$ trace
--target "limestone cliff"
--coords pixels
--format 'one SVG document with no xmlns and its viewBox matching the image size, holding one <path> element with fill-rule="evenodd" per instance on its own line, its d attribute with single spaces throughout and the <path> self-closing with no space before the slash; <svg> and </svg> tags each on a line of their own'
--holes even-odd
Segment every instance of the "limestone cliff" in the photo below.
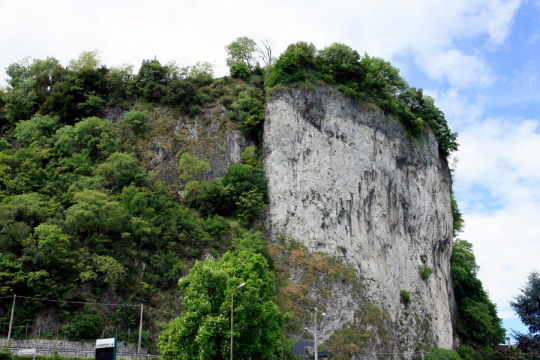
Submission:
<svg viewBox="0 0 540 360">
<path fill-rule="evenodd" d="M 453 297 L 450 274 L 450 258 L 452 246 L 451 177 L 446 161 L 439 154 L 437 142 L 429 129 L 425 139 L 414 141 L 407 137 L 398 121 L 372 108 L 367 108 L 328 88 L 320 87 L 311 91 L 294 89 L 283 91 L 271 98 L 267 104 L 264 133 L 265 169 L 269 184 L 269 199 L 267 226 L 274 241 L 294 238 L 305 246 L 309 253 L 323 253 L 339 259 L 355 270 L 355 282 L 320 280 L 306 292 L 308 299 L 326 312 L 319 325 L 320 340 L 329 344 L 342 329 L 357 329 L 362 336 L 355 357 L 363 353 L 375 358 L 382 352 L 401 353 L 403 358 L 412 358 L 419 345 L 450 348 L 452 344 L 451 306 Z M 303 270 L 291 266 L 288 280 L 298 283 L 302 282 Z M 420 266 L 433 268 L 434 273 L 425 279 L 420 276 Z M 400 298 L 402 289 L 410 293 L 411 303 L 406 306 Z M 378 321 L 370 321 L 369 313 L 377 317 Z M 310 324 L 306 314 L 305 327 Z M 329 351 L 340 351 L 338 347 Z"/>
</svg>

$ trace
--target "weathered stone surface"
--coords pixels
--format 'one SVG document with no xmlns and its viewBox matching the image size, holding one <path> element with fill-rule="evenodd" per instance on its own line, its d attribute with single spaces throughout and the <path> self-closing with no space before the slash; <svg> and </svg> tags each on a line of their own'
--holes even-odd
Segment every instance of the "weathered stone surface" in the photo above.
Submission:
<svg viewBox="0 0 540 360">
<path fill-rule="evenodd" d="M 169 185 L 179 183 L 178 165 L 180 154 L 188 152 L 209 163 L 210 171 L 205 175 L 205 179 L 209 180 L 219 177 L 223 177 L 231 163 L 241 161 L 241 155 L 247 146 L 254 145 L 253 141 L 246 139 L 234 123 L 228 121 L 229 111 L 219 105 L 213 108 L 204 109 L 203 113 L 194 117 L 184 116 L 173 118 L 166 114 L 161 114 L 155 119 L 151 116 L 146 126 L 150 129 L 150 142 L 148 146 L 149 151 L 145 162 L 149 168 L 156 171 L 158 179 Z"/>
<path fill-rule="evenodd" d="M 389 316 L 395 338 L 383 343 L 380 334 L 367 345 L 371 350 L 385 348 L 394 351 L 412 351 L 422 335 L 430 344 L 448 348 L 452 346 L 450 255 L 452 247 L 451 176 L 446 161 L 439 156 L 438 144 L 430 131 L 425 140 L 416 142 L 406 137 L 400 123 L 376 110 L 366 108 L 328 88 L 318 88 L 314 91 L 293 89 L 279 93 L 268 102 L 264 133 L 265 169 L 269 184 L 268 229 L 275 240 L 282 236 L 300 241 L 312 252 L 320 252 L 339 257 L 357 270 L 357 278 L 363 285 L 362 294 L 355 294 L 354 286 L 332 285 L 333 296 L 327 299 L 318 296 L 315 290 L 308 295 L 315 301 L 323 304 L 327 314 L 320 324 L 320 336 L 323 341 L 340 329 L 351 324 L 364 301 L 375 305 Z M 423 260 L 435 271 L 426 281 L 420 277 L 419 268 Z M 412 302 L 406 307 L 400 300 L 400 290 L 409 291 Z M 301 281 L 292 274 L 291 279 Z"/>
</svg>

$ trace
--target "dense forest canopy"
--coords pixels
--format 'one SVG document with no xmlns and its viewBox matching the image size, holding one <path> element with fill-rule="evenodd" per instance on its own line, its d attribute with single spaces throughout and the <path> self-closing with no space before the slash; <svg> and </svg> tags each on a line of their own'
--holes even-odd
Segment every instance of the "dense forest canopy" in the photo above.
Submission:
<svg viewBox="0 0 540 360">
<path fill-rule="evenodd" d="M 96 337 L 105 329 L 121 328 L 120 338 L 126 338 L 126 328 L 135 329 L 138 319 L 135 304 L 143 303 L 175 314 L 184 310 L 178 302 L 178 281 L 181 277 L 188 292 L 197 276 L 191 267 L 207 253 L 219 258 L 227 252 L 225 260 L 215 260 L 227 270 L 230 262 L 241 261 L 272 269 L 272 259 L 266 252 L 258 221 L 268 201 L 260 148 L 266 99 L 274 93 L 292 86 L 310 87 L 326 84 L 362 103 L 396 117 L 414 141 L 422 141 L 429 128 L 438 140 L 440 153 L 444 158 L 457 149 L 457 134 L 450 130 L 442 113 L 422 90 L 410 87 L 391 64 L 379 58 L 359 54 L 346 45 L 335 43 L 321 50 L 307 43 L 292 44 L 275 60 L 269 46 L 260 46 L 248 38 L 239 38 L 226 47 L 231 76 L 214 79 L 212 64 L 204 62 L 185 67 L 161 63 L 156 59 L 145 60 L 136 74 L 132 66 L 106 67 L 95 51 L 84 52 L 65 67 L 55 58 L 23 60 L 7 67 L 8 87 L 0 91 L 0 297 L 15 294 L 29 298 L 86 302 L 121 302 L 125 307 L 107 308 L 60 302 L 53 303 L 27 299 L 19 304 L 15 316 L 14 337 L 24 336 L 24 324 L 33 322 L 38 314 L 52 310 L 59 326 L 49 331 L 65 331 L 71 339 Z M 233 163 L 222 178 L 206 179 L 208 161 L 180 149 L 177 160 L 180 175 L 175 183 L 163 184 L 142 162 L 150 134 L 163 124 L 180 115 L 195 117 L 218 104 L 228 111 L 228 121 L 258 145 L 245 148 L 242 163 Z M 159 322 L 171 319 L 156 313 L 145 317 L 146 328 L 155 340 Z M 9 302 L 0 303 L 0 333 L 7 333 Z M 119 121 L 108 121 L 107 114 L 116 108 L 125 114 Z M 456 232 L 463 222 L 457 204 L 453 204 Z M 480 293 L 490 315 L 495 311 Z M 277 346 L 275 334 L 265 341 Z M 268 292 L 263 298 L 265 304 L 274 296 Z M 274 331 L 282 331 L 280 322 L 275 324 Z M 495 328 L 492 338 L 497 340 L 500 335 Z M 265 305 L 268 311 L 277 311 L 270 305 Z M 221 290 L 230 292 L 230 283 Z M 186 195 L 178 199 L 178 189 Z"/>
</svg>

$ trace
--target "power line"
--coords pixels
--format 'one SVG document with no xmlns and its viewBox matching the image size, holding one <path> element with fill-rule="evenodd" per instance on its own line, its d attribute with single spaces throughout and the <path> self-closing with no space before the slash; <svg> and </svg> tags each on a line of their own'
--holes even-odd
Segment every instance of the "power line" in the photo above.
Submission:
<svg viewBox="0 0 540 360">
<path fill-rule="evenodd" d="M 89 305 L 115 306 L 120 307 L 140 307 L 140 304 L 124 304 L 108 303 L 90 302 L 78 301 L 60 300 L 52 299 L 38 298 L 26 296 L 17 296 L 17 299 L 21 298 L 24 299 L 39 301 L 48 302 L 76 304 Z M 144 307 L 158 312 L 159 312 L 173 316 L 180 317 L 184 315 L 182 315 L 162 310 L 154 308 L 149 306 Z M 3 296 L 5 297 L 0 297 L 0 299 L 8 298 L 12 298 L 14 296 Z"/>
</svg>

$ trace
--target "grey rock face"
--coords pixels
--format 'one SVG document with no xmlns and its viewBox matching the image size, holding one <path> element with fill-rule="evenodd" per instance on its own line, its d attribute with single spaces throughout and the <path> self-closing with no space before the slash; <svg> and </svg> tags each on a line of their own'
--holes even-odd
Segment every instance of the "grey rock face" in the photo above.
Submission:
<svg viewBox="0 0 540 360">
<path fill-rule="evenodd" d="M 270 205 L 268 209 L 267 226 L 274 240 L 284 236 L 301 242 L 312 252 L 320 252 L 337 257 L 356 269 L 357 278 L 363 285 L 362 299 L 378 307 L 389 316 L 394 338 L 386 346 L 379 341 L 372 344 L 371 350 L 385 348 L 394 351 L 411 351 L 418 343 L 421 332 L 433 346 L 451 348 L 452 342 L 450 257 L 452 246 L 451 175 L 445 160 L 440 157 L 436 140 L 430 131 L 422 142 L 406 137 L 400 123 L 376 110 L 367 109 L 329 88 L 318 88 L 313 91 L 292 89 L 274 96 L 267 104 L 264 134 L 265 169 L 269 184 Z M 324 305 L 327 315 L 320 324 L 321 341 L 327 339 L 336 331 L 350 324 L 361 305 L 352 286 L 333 285 L 332 297 L 325 299 L 310 291 L 311 299 Z M 435 271 L 427 280 L 421 278 L 419 268 L 424 263 Z M 400 290 L 409 291 L 412 302 L 407 306 L 400 301 Z"/>
</svg>

